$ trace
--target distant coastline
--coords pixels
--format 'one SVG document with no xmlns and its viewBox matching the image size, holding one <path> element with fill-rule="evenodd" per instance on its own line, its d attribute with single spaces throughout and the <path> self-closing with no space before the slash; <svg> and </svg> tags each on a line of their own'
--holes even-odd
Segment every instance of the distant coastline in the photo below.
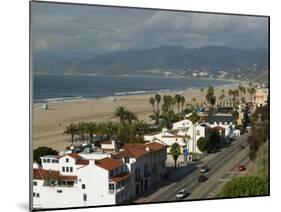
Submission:
<svg viewBox="0 0 281 212">
<path fill-rule="evenodd" d="M 43 103 L 52 102 L 56 103 L 60 102 L 75 101 L 88 99 L 111 98 L 121 96 L 126 96 L 161 93 L 167 92 L 180 93 L 192 89 L 205 88 L 210 86 L 217 87 L 229 87 L 229 85 L 238 84 L 245 84 L 245 81 L 208 78 L 198 78 L 154 76 L 120 75 L 122 76 L 93 75 L 79 74 L 35 74 L 34 89 L 35 96 L 33 100 L 34 103 Z"/>
</svg>

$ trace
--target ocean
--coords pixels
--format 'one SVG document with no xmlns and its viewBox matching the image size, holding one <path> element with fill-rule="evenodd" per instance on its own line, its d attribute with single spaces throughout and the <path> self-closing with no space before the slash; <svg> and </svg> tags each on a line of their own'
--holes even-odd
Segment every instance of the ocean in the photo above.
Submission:
<svg viewBox="0 0 281 212">
<path fill-rule="evenodd" d="M 88 98 L 95 98 L 111 96 L 130 95 L 136 94 L 153 93 L 163 91 L 179 91 L 194 88 L 205 88 L 211 86 L 220 86 L 232 84 L 234 83 L 232 82 L 224 80 L 206 79 L 170 78 L 166 77 L 146 76 L 108 76 L 98 75 L 94 76 L 88 75 L 63 75 L 33 74 L 33 103 L 46 102 L 51 102 L 72 100 Z"/>
</svg>

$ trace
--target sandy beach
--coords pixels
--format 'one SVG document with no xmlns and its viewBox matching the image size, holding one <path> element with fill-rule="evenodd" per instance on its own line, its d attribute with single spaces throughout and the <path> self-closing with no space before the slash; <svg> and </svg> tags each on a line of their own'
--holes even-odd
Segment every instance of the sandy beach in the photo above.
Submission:
<svg viewBox="0 0 281 212">
<path fill-rule="evenodd" d="M 142 95 L 117 96 L 116 101 L 112 101 L 112 98 L 108 97 L 96 99 L 86 99 L 73 101 L 52 103 L 48 103 L 48 110 L 44 110 L 40 108 L 40 104 L 33 104 L 33 115 L 32 119 L 33 123 L 33 148 L 36 148 L 40 146 L 48 146 L 58 150 L 63 150 L 66 146 L 70 144 L 70 140 L 69 136 L 63 134 L 66 125 L 73 122 L 86 121 L 94 121 L 98 122 L 111 120 L 114 121 L 118 121 L 114 114 L 115 109 L 119 106 L 124 106 L 129 110 L 137 114 L 139 120 L 150 121 L 149 116 L 152 112 L 152 107 L 148 99 L 156 94 L 144 94 Z M 180 94 L 184 96 L 186 100 L 186 104 L 191 103 L 192 98 L 196 98 L 197 103 L 205 102 L 206 88 L 203 93 L 198 89 L 189 89 L 189 90 L 178 92 L 163 92 L 159 93 L 161 96 L 166 95 L 171 95 Z M 230 84 L 230 85 L 218 87 L 215 88 L 215 94 L 218 98 L 224 88 L 226 97 L 229 89 L 237 89 L 238 84 Z"/>
</svg>

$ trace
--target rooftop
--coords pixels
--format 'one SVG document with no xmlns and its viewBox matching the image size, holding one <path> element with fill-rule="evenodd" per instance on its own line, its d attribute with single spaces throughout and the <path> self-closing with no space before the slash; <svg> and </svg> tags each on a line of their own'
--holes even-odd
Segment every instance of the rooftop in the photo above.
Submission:
<svg viewBox="0 0 281 212">
<path fill-rule="evenodd" d="M 33 169 L 33 179 L 42 180 L 49 179 L 47 178 L 52 178 L 56 180 L 68 180 L 72 181 L 77 180 L 77 176 L 67 175 L 60 175 L 60 172 L 58 171 L 49 170 L 45 170 L 41 168 L 35 168 L 37 169 Z"/>
<path fill-rule="evenodd" d="M 103 159 L 97 160 L 96 159 L 95 164 L 98 166 L 109 171 L 114 169 L 117 168 L 121 167 L 123 164 L 123 162 L 119 160 L 112 158 L 105 158 Z"/>
<path fill-rule="evenodd" d="M 231 123 L 229 122 L 235 123 L 236 121 L 235 117 L 231 115 L 223 114 L 225 115 L 221 114 L 220 115 L 216 115 L 210 116 L 205 117 L 205 122 L 210 123 L 215 123 L 213 122 L 221 123 L 219 122 L 226 123 L 224 122 Z"/>
</svg>

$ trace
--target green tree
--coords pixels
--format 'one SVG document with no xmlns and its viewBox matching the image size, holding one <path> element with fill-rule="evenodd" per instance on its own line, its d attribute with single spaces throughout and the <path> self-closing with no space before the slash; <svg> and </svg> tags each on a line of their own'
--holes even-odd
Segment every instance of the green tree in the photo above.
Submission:
<svg viewBox="0 0 281 212">
<path fill-rule="evenodd" d="M 55 150 L 49 147 L 48 147 L 43 146 L 39 147 L 33 150 L 33 161 L 38 162 L 36 163 L 41 164 L 40 156 L 41 157 L 47 155 L 58 155 L 58 151 Z"/>
<path fill-rule="evenodd" d="M 134 121 L 138 121 L 138 118 L 136 114 L 132 112 L 127 110 L 125 113 L 125 117 L 124 117 L 126 121 L 129 121 L 127 122 L 132 123 Z"/>
<path fill-rule="evenodd" d="M 181 97 L 179 94 L 176 94 L 174 97 L 175 100 L 177 104 L 178 112 L 179 113 L 180 113 L 180 109 Z"/>
<path fill-rule="evenodd" d="M 156 94 L 154 98 L 157 104 L 157 112 L 160 112 L 159 105 L 160 105 L 161 97 L 159 94 Z"/>
<path fill-rule="evenodd" d="M 201 96 L 201 108 L 203 105 L 203 101 L 204 97 L 203 99 L 204 93 L 204 88 L 200 88 Z"/>
<path fill-rule="evenodd" d="M 221 137 L 218 131 L 214 129 L 212 129 L 210 133 L 209 142 L 209 149 L 207 150 L 211 151 L 215 150 L 217 148 L 221 141 Z"/>
<path fill-rule="evenodd" d="M 120 124 L 116 123 L 117 122 L 108 121 L 106 122 L 99 123 L 97 129 L 98 127 L 98 134 L 101 136 L 105 136 L 108 138 L 106 139 L 111 139 L 115 136 L 117 135 L 118 131 L 118 126 L 122 124 Z M 125 123 L 121 123 L 123 124 Z"/>
<path fill-rule="evenodd" d="M 268 161 L 269 157 L 268 152 L 269 152 L 268 147 L 268 142 L 266 142 L 259 148 L 256 155 L 257 173 L 259 176 L 263 176 L 268 177 L 268 171 L 269 165 Z"/>
<path fill-rule="evenodd" d="M 170 153 L 172 156 L 174 160 L 175 166 L 176 168 L 177 164 L 177 162 L 179 155 L 180 157 L 181 152 L 181 148 L 179 144 L 177 143 L 173 143 L 170 148 Z"/>
<path fill-rule="evenodd" d="M 77 135 L 81 136 L 80 137 L 80 140 L 83 141 L 85 140 L 86 126 L 85 122 L 81 121 L 83 122 L 79 122 L 77 125 L 77 133 L 76 131 Z"/>
<path fill-rule="evenodd" d="M 207 151 L 209 148 L 209 141 L 204 137 L 200 137 L 197 141 L 197 146 L 200 151 L 203 152 Z"/>
<path fill-rule="evenodd" d="M 155 108 L 154 107 L 155 103 L 155 99 L 152 97 L 150 97 L 149 101 L 152 106 L 153 110 L 153 112 L 155 112 Z"/>
<path fill-rule="evenodd" d="M 226 198 L 224 197 L 230 198 L 234 197 L 253 196 L 257 196 L 268 195 L 269 193 L 268 177 L 248 176 L 244 176 L 242 177 L 237 177 L 226 183 L 218 194 L 217 197 L 222 198 Z"/>
<path fill-rule="evenodd" d="M 73 145 L 74 139 L 74 135 L 77 134 L 78 130 L 78 129 L 76 124 L 70 123 L 72 124 L 67 125 L 65 130 L 64 133 L 65 134 L 72 136 L 71 137 L 71 141 Z"/>
<path fill-rule="evenodd" d="M 214 106 L 216 102 L 216 98 L 214 94 L 214 89 L 213 87 L 209 87 L 207 91 L 206 97 L 206 101 L 210 104 L 211 104 L 212 109 L 213 109 L 213 105 Z"/>
<path fill-rule="evenodd" d="M 88 135 L 89 133 L 90 139 L 91 144 L 93 142 L 93 138 L 94 134 L 97 134 L 98 132 L 98 128 L 96 123 L 92 122 L 89 122 L 85 123 L 85 129 L 86 127 L 85 131 Z"/>
<path fill-rule="evenodd" d="M 117 117 L 119 117 L 120 121 L 120 122 L 124 122 L 125 120 L 126 113 L 127 111 L 126 107 L 122 106 L 120 106 L 116 108 L 114 115 Z"/>
<path fill-rule="evenodd" d="M 181 114 L 183 112 L 183 108 L 185 103 L 185 97 L 183 96 L 182 95 L 180 99 L 181 107 Z"/>
<path fill-rule="evenodd" d="M 248 88 L 247 90 L 250 95 L 251 103 L 253 100 L 253 96 L 256 92 L 256 89 L 253 87 Z"/>
</svg>

